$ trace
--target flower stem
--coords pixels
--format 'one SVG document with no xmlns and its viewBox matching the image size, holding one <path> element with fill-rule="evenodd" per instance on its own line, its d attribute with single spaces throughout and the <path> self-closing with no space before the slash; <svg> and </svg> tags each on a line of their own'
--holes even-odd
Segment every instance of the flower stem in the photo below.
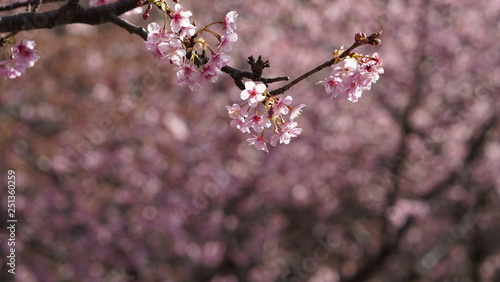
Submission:
<svg viewBox="0 0 500 282">
<path fill-rule="evenodd" d="M 315 73 L 320 71 L 325 68 L 337 63 L 339 58 L 340 59 L 346 57 L 353 50 L 358 47 L 362 45 L 362 44 L 355 42 L 346 50 L 339 56 L 332 59 L 320 65 L 298 77 L 284 86 L 280 88 L 273 90 L 268 93 L 273 96 L 282 94 L 301 81 L 307 78 Z"/>
</svg>

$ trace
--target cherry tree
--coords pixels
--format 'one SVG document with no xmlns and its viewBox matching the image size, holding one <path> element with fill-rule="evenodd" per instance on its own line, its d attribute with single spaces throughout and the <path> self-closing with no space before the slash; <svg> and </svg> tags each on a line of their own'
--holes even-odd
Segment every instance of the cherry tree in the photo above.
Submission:
<svg viewBox="0 0 500 282">
<path fill-rule="evenodd" d="M 500 11 L 499 5 L 490 1 L 467 2 L 429 1 L 295 1 L 120 1 L 38 1 L 16 2 L 0 5 L 1 59 L 0 109 L 2 157 L 1 170 L 15 169 L 18 176 L 17 203 L 19 218 L 16 247 L 18 251 L 16 278 L 25 281 L 357 281 L 493 281 L 498 278 L 498 172 L 498 77 L 495 27 Z M 2 278 L 13 278 L 3 270 Z M 2 223 L 6 213 L 2 204 Z"/>
</svg>

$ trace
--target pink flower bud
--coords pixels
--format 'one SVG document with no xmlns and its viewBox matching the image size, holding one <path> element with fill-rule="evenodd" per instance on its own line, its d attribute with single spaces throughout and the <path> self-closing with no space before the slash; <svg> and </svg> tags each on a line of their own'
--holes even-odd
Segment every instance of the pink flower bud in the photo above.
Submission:
<svg viewBox="0 0 500 282">
<path fill-rule="evenodd" d="M 143 19 L 146 20 L 149 18 L 149 13 L 152 9 L 152 4 L 149 4 L 143 15 Z"/>
<path fill-rule="evenodd" d="M 366 34 L 361 32 L 362 33 L 356 33 L 355 36 L 355 42 L 362 44 L 365 44 L 367 41 Z"/>
</svg>

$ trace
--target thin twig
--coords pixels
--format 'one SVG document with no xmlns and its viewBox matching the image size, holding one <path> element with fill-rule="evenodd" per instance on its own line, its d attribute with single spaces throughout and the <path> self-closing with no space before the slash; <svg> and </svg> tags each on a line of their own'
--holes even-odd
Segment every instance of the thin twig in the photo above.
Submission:
<svg viewBox="0 0 500 282">
<path fill-rule="evenodd" d="M 284 86 L 280 88 L 270 91 L 270 94 L 274 96 L 274 95 L 278 95 L 282 94 L 301 81 L 307 78 L 317 72 L 321 71 L 321 70 L 334 64 L 340 59 L 346 57 L 351 51 L 360 46 L 362 45 L 356 42 L 354 44 L 342 53 L 339 57 L 335 57 L 332 59 L 320 65 L 309 71 L 298 77 Z"/>
<path fill-rule="evenodd" d="M 111 14 L 109 17 L 110 21 L 115 24 L 123 28 L 132 34 L 136 34 L 140 36 L 145 40 L 147 39 L 147 35 L 148 35 L 147 31 L 143 28 L 135 25 L 126 20 L 121 18 L 114 14 Z"/>
</svg>

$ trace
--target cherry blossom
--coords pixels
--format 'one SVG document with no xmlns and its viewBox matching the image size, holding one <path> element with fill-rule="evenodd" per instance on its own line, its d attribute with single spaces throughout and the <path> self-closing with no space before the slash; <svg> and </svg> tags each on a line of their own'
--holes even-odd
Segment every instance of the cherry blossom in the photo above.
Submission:
<svg viewBox="0 0 500 282">
<path fill-rule="evenodd" d="M 253 131 L 259 134 L 259 137 L 255 136 L 246 140 L 250 145 L 254 145 L 257 150 L 262 150 L 268 152 L 266 144 L 265 135 L 266 129 L 273 126 L 272 130 L 273 134 L 270 140 L 270 145 L 275 146 L 278 144 L 289 144 L 292 138 L 298 137 L 303 129 L 297 127 L 298 123 L 294 121 L 300 114 L 305 105 L 301 104 L 296 107 L 289 106 L 293 100 L 292 96 L 278 97 L 270 95 L 264 95 L 266 88 L 264 84 L 257 84 L 252 81 L 245 82 L 245 89 L 241 93 L 241 98 L 248 102 L 242 106 L 246 106 L 252 112 L 244 111 L 241 105 L 234 104 L 231 106 L 225 106 L 228 110 L 229 115 L 232 119 L 230 125 L 240 130 L 241 132 L 246 133 Z M 265 111 L 260 111 L 259 106 L 264 108 Z"/>
<path fill-rule="evenodd" d="M 266 142 L 264 139 L 264 136 L 262 135 L 258 137 L 254 135 L 253 137 L 247 139 L 246 141 L 250 143 L 249 144 L 251 147 L 252 145 L 258 150 L 262 150 L 268 153 L 269 153 Z"/>
<path fill-rule="evenodd" d="M 239 14 L 235 11 L 231 11 L 226 14 L 224 24 L 224 28 L 223 28 L 228 34 L 230 33 L 234 33 L 237 28 L 236 19 L 238 15 Z"/>
<path fill-rule="evenodd" d="M 162 42 L 157 45 L 158 50 L 160 53 L 162 57 L 160 58 L 164 59 L 168 59 L 171 63 L 178 65 L 180 65 L 186 55 L 186 51 L 183 47 L 182 43 L 179 39 L 175 38 L 173 38 L 167 42 Z"/>
<path fill-rule="evenodd" d="M 189 11 L 184 11 L 181 5 L 176 2 L 174 9 L 168 8 L 170 17 L 170 27 L 171 31 L 167 31 L 154 21 L 147 26 L 148 34 L 145 43 L 146 47 L 153 55 L 159 64 L 166 60 L 174 65 L 174 69 L 177 73 L 177 80 L 180 85 L 187 85 L 193 92 L 195 86 L 202 87 L 208 82 L 213 83 L 217 81 L 223 67 L 229 62 L 230 56 L 225 53 L 232 50 L 232 45 L 238 38 L 237 34 L 232 32 L 222 36 L 215 31 L 209 28 L 214 24 L 227 24 L 235 29 L 236 12 L 229 12 L 229 18 L 224 22 L 215 22 L 198 31 L 195 25 L 188 20 L 193 14 Z M 205 33 L 214 36 L 219 42 L 216 49 L 210 47 L 206 39 L 200 36 Z M 165 2 L 153 2 L 158 6 L 163 9 Z"/>
<path fill-rule="evenodd" d="M 382 62 L 377 53 L 374 53 L 372 57 L 368 57 L 358 54 L 346 58 L 338 64 L 332 66 L 332 71 L 328 77 L 316 83 L 324 86 L 327 93 L 331 94 L 331 98 L 339 96 L 353 102 L 357 102 L 362 95 L 363 91 L 371 89 L 371 85 L 376 82 L 384 71 L 382 66 Z"/>
<path fill-rule="evenodd" d="M 337 97 L 340 94 L 344 92 L 342 81 L 339 77 L 330 75 L 329 77 L 324 79 L 324 80 L 318 82 L 315 84 L 323 84 L 327 93 L 332 95 L 331 98 Z"/>
<path fill-rule="evenodd" d="M 220 69 L 221 68 L 225 66 L 229 62 L 230 58 L 230 56 L 226 54 L 222 53 L 216 53 L 214 54 L 213 54 L 209 61 L 209 63 L 216 67 Z"/>
<path fill-rule="evenodd" d="M 6 54 L 10 53 L 10 57 L 0 61 L 0 75 L 4 77 L 4 79 L 12 79 L 20 76 L 25 73 L 25 70 L 34 66 L 36 62 L 39 58 L 38 51 L 34 49 L 35 47 L 35 42 L 31 40 L 22 40 L 10 48 L 7 44 L 4 48 L 5 55 Z"/>
<path fill-rule="evenodd" d="M 244 120 L 248 115 L 247 111 L 239 106 L 238 104 L 234 104 L 231 106 L 226 106 L 229 116 L 233 119 L 242 119 Z"/>
<path fill-rule="evenodd" d="M 264 129 L 270 127 L 272 124 L 270 120 L 263 114 L 255 113 L 247 118 L 246 123 L 247 126 L 251 126 L 254 131 L 258 133 L 262 132 Z"/>
<path fill-rule="evenodd" d="M 240 96 L 242 100 L 248 100 L 248 104 L 252 107 L 257 107 L 258 103 L 263 101 L 266 97 L 264 94 L 265 90 L 266 90 L 266 86 L 262 83 L 256 84 L 252 81 L 248 81 L 244 84 L 246 89 L 241 92 Z"/>
<path fill-rule="evenodd" d="M 221 37 L 221 40 L 219 44 L 217 45 L 220 52 L 230 52 L 232 49 L 232 43 L 236 42 L 238 39 L 238 37 L 236 33 L 231 33 Z"/>
<path fill-rule="evenodd" d="M 290 107 L 289 105 L 292 103 L 293 99 L 291 96 L 287 96 L 284 98 L 277 98 L 275 103 L 273 106 L 273 111 L 274 115 L 278 115 L 281 114 L 285 115 L 289 113 Z"/>
<path fill-rule="evenodd" d="M 270 144 L 273 146 L 275 146 L 279 143 L 289 144 L 291 138 L 294 138 L 301 134 L 302 129 L 297 127 L 298 123 L 294 121 L 288 121 L 279 126 L 278 131 L 271 137 Z"/>
<path fill-rule="evenodd" d="M 174 11 L 171 15 L 172 18 L 170 23 L 171 29 L 174 32 L 178 32 L 180 31 L 182 27 L 187 27 L 191 26 L 191 24 L 189 18 L 193 14 L 189 11 L 185 11 L 183 10 L 181 5 L 177 3 L 174 7 Z"/>
<path fill-rule="evenodd" d="M 191 90 L 193 90 L 192 88 L 197 84 L 199 77 L 200 73 L 199 72 L 194 65 L 185 63 L 173 69 L 176 71 L 177 81 L 179 85 L 187 85 L 189 86 Z"/>
<path fill-rule="evenodd" d="M 305 104 L 300 104 L 300 105 L 292 109 L 290 116 L 290 120 L 292 121 L 299 116 L 302 112 L 302 108 L 305 107 Z"/>
<path fill-rule="evenodd" d="M 202 71 L 201 72 L 198 80 L 198 84 L 202 86 L 208 81 L 212 82 L 213 83 L 217 80 L 221 72 L 221 70 L 214 65 L 210 64 L 205 64 Z"/>
</svg>

